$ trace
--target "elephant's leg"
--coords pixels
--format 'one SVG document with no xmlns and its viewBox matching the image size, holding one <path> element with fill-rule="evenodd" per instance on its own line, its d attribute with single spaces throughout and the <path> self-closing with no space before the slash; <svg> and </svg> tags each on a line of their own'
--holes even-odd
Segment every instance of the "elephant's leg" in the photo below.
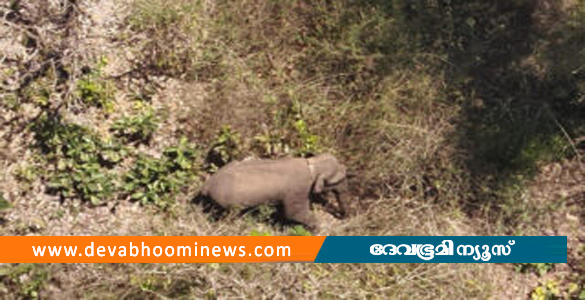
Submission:
<svg viewBox="0 0 585 300">
<path fill-rule="evenodd" d="M 284 208 L 286 217 L 291 220 L 304 224 L 311 230 L 316 231 L 318 230 L 318 222 L 316 217 L 310 210 L 310 202 L 308 198 L 309 197 L 296 195 L 292 196 L 292 195 L 285 198 L 284 203 Z"/>
<path fill-rule="evenodd" d="M 342 196 L 340 191 L 335 190 L 333 192 L 335 196 L 339 206 L 339 213 L 342 218 L 344 218 L 348 216 L 349 214 L 348 208 L 349 204 L 347 200 L 347 197 L 344 197 L 345 195 Z"/>
</svg>

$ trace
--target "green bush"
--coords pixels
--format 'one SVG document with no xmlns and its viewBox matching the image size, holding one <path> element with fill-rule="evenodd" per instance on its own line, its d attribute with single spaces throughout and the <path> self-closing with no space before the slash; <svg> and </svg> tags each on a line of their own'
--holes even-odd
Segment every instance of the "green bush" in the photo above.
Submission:
<svg viewBox="0 0 585 300">
<path fill-rule="evenodd" d="M 524 273 L 530 272 L 534 272 L 541 276 L 545 275 L 548 272 L 553 269 L 554 265 L 553 263 L 518 263 L 520 264 L 516 264 L 516 271 Z"/>
<path fill-rule="evenodd" d="M 269 232 L 265 231 L 257 230 L 258 229 L 254 229 L 250 232 L 250 236 L 273 236 L 273 234 Z"/>
<path fill-rule="evenodd" d="M 305 227 L 301 225 L 297 225 L 289 229 L 289 235 L 292 236 L 312 236 L 312 233 L 305 228 Z"/>
<path fill-rule="evenodd" d="M 172 147 L 165 149 L 161 158 L 155 158 L 142 155 L 138 156 L 134 165 L 124 176 L 124 190 L 129 195 L 132 200 L 138 201 L 143 204 L 154 204 L 162 208 L 166 208 L 173 203 L 173 196 L 184 186 L 192 180 L 195 172 L 194 164 L 197 156 L 197 152 L 192 146 L 188 144 L 186 139 L 182 139 L 176 147 Z"/>
<path fill-rule="evenodd" d="M 543 284 L 537 287 L 531 292 L 530 296 L 532 300 L 547 300 L 560 299 L 562 295 L 559 286 L 557 282 L 553 280 L 548 280 Z"/>
<path fill-rule="evenodd" d="M 273 114 L 274 129 L 264 128 L 264 132 L 254 137 L 253 146 L 263 157 L 275 157 L 290 154 L 297 156 L 304 157 L 316 154 L 323 151 L 319 136 L 310 132 L 307 122 L 303 117 L 301 111 L 301 104 L 297 101 L 293 101 L 291 104 L 277 109 Z"/>
<path fill-rule="evenodd" d="M 261 156 L 266 157 L 274 157 L 290 153 L 290 146 L 287 144 L 285 134 L 281 131 L 275 131 L 277 130 L 270 131 L 265 128 L 264 134 L 260 134 L 254 137 L 253 144 L 253 148 L 260 153 Z"/>
<path fill-rule="evenodd" d="M 113 111 L 115 87 L 112 81 L 103 78 L 102 72 L 102 68 L 106 65 L 107 61 L 103 57 L 95 68 L 87 70 L 76 83 L 76 94 L 78 99 L 84 104 L 96 107 L 103 109 L 105 113 L 110 113 Z"/>
<path fill-rule="evenodd" d="M 8 209 L 12 207 L 12 206 L 5 198 L 2 192 L 0 192 L 0 211 Z"/>
<path fill-rule="evenodd" d="M 319 153 L 322 149 L 320 145 L 320 141 L 319 136 L 310 133 L 308 129 L 305 120 L 299 119 L 294 123 L 294 127 L 298 136 L 298 145 L 295 149 L 296 155 L 304 157 L 310 154 L 314 154 Z"/>
<path fill-rule="evenodd" d="M 30 101 L 34 105 L 41 108 L 47 108 L 50 104 L 49 100 L 53 91 L 53 87 L 52 85 L 55 80 L 51 74 L 53 73 L 48 71 L 46 75 L 39 78 L 26 87 L 24 91 L 24 97 Z"/>
<path fill-rule="evenodd" d="M 91 131 L 79 125 L 65 123 L 58 117 L 44 117 L 34 124 L 33 129 L 36 145 L 43 153 L 46 160 L 54 166 L 48 173 L 48 190 L 65 198 L 72 198 L 77 197 L 84 201 L 88 201 L 95 205 L 100 204 L 109 197 L 113 196 L 116 188 L 115 177 L 110 169 L 115 164 L 122 160 L 126 153 L 122 146 L 112 141 L 103 141 Z"/>
<path fill-rule="evenodd" d="M 49 278 L 49 274 L 43 265 L 36 264 L 20 264 L 16 266 L 9 266 L 7 265 L 0 268 L 0 286 L 7 286 L 12 291 L 16 293 L 11 296 L 20 299 L 40 299 L 41 297 L 40 293 L 48 282 Z"/>
<path fill-rule="evenodd" d="M 115 133 L 116 136 L 124 139 L 129 142 L 135 142 L 148 143 L 158 127 L 159 119 L 153 108 L 148 106 L 149 107 L 137 107 L 138 113 L 135 115 L 130 117 L 126 117 L 116 121 L 111 127 L 111 131 Z"/>
<path fill-rule="evenodd" d="M 225 124 L 217 134 L 213 142 L 207 158 L 208 168 L 212 171 L 227 164 L 239 156 L 241 152 L 242 143 L 240 134 L 229 126 Z"/>
</svg>

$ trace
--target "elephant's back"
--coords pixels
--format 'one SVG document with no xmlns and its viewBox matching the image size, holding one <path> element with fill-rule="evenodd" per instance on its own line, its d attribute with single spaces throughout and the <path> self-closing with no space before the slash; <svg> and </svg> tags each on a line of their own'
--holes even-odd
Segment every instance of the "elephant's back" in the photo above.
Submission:
<svg viewBox="0 0 585 300">
<path fill-rule="evenodd" d="M 292 159 L 285 160 L 263 160 L 238 162 L 227 166 L 221 169 L 210 178 L 211 182 L 210 196 L 223 206 L 251 206 L 264 203 L 282 200 L 287 192 L 295 187 L 309 190 L 310 186 L 309 177 L 305 180 L 302 177 L 307 177 L 308 171 L 306 165 L 302 162 Z M 301 187 L 298 185 L 305 185 L 304 182 L 307 181 L 307 187 Z"/>
<path fill-rule="evenodd" d="M 234 197 L 240 199 L 250 205 L 254 205 L 274 200 L 280 200 L 277 198 L 282 198 L 282 191 L 286 190 L 287 184 L 290 184 L 286 172 L 277 172 L 273 169 L 257 165 L 253 167 L 239 168 L 230 172 L 226 172 L 225 179 L 221 179 L 229 185 Z"/>
</svg>

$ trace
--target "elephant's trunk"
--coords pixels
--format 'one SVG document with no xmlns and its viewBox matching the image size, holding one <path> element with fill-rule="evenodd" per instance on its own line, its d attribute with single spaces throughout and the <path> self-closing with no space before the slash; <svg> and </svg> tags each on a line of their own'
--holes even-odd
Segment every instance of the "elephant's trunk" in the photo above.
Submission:
<svg viewBox="0 0 585 300">
<path fill-rule="evenodd" d="M 349 213 L 348 208 L 347 194 L 348 190 L 347 182 L 345 181 L 342 183 L 337 187 L 332 190 L 336 198 L 336 200 L 339 206 L 340 215 L 344 218 L 348 216 Z"/>
</svg>

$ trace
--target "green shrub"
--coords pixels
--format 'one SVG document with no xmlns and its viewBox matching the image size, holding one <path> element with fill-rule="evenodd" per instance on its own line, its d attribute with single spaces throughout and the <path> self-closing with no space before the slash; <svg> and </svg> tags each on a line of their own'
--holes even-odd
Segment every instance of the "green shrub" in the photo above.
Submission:
<svg viewBox="0 0 585 300">
<path fill-rule="evenodd" d="M 531 292 L 530 296 L 532 300 L 545 300 L 560 299 L 562 295 L 559 286 L 557 282 L 553 280 L 548 280 L 547 282 L 537 287 Z"/>
<path fill-rule="evenodd" d="M 267 204 L 263 204 L 247 211 L 245 216 L 247 221 L 251 224 L 264 223 L 273 223 L 278 212 L 277 206 L 273 205 Z"/>
<path fill-rule="evenodd" d="M 294 236 L 312 236 L 312 233 L 305 228 L 305 227 L 301 225 L 297 225 L 289 229 L 289 235 Z"/>
<path fill-rule="evenodd" d="M 113 111 L 115 87 L 112 81 L 103 78 L 102 69 L 108 62 L 103 57 L 95 68 L 86 71 L 76 83 L 76 97 L 84 104 L 96 107 L 103 109 L 105 113 L 110 113 Z"/>
<path fill-rule="evenodd" d="M 124 139 L 129 142 L 136 142 L 147 143 L 158 128 L 159 119 L 156 114 L 153 108 L 149 106 L 145 107 L 137 107 L 138 113 L 135 115 L 130 117 L 126 117 L 116 121 L 112 126 L 111 129 L 115 134 L 116 136 Z"/>
<path fill-rule="evenodd" d="M 94 205 L 99 205 L 104 200 L 113 195 L 115 188 L 114 177 L 108 173 L 104 174 L 101 166 L 97 163 L 91 162 L 87 162 L 79 164 L 70 160 L 68 160 L 59 165 L 58 172 L 53 175 L 47 185 L 49 189 L 59 193 L 62 197 L 69 198 L 78 197 L 82 200 L 90 201 Z"/>
<path fill-rule="evenodd" d="M 319 136 L 310 132 L 307 123 L 303 117 L 301 111 L 301 106 L 298 101 L 294 101 L 289 105 L 276 109 L 273 115 L 273 121 L 275 129 L 270 130 L 264 127 L 264 133 L 255 136 L 253 143 L 253 147 L 263 156 L 268 157 L 275 157 L 290 154 L 297 156 L 304 157 L 321 152 L 323 148 L 321 145 Z"/>
<path fill-rule="evenodd" d="M 41 149 L 46 160 L 53 165 L 53 169 L 48 172 L 48 190 L 65 198 L 72 198 L 77 197 L 84 201 L 89 201 L 96 206 L 113 195 L 116 189 L 115 176 L 109 169 L 126 155 L 126 150 L 119 145 L 112 141 L 102 140 L 89 130 L 79 125 L 63 123 L 59 117 L 42 117 L 33 127 L 37 147 Z"/>
<path fill-rule="evenodd" d="M 0 97 L 0 105 L 9 109 L 10 110 L 14 111 L 18 111 L 20 108 L 20 102 L 18 101 L 18 97 L 13 93 L 7 93 L 1 96 Z"/>
<path fill-rule="evenodd" d="M 193 146 L 189 145 L 186 139 L 181 139 L 178 146 L 165 149 L 161 158 L 156 158 L 140 155 L 131 169 L 125 176 L 124 181 L 125 181 L 124 190 L 129 195 L 132 200 L 139 201 L 143 204 L 154 204 L 162 208 L 168 207 L 173 201 L 173 197 L 179 190 L 193 179 L 194 171 L 194 165 L 197 153 Z"/>
<path fill-rule="evenodd" d="M 0 268 L 0 286 L 5 285 L 11 292 L 15 293 L 12 296 L 19 299 L 40 299 L 40 293 L 49 280 L 49 274 L 43 265 L 35 264 L 20 264 L 15 266 L 9 266 L 7 265 Z"/>
<path fill-rule="evenodd" d="M 24 97 L 30 101 L 34 105 L 41 108 L 47 108 L 50 104 L 49 100 L 53 91 L 53 87 L 52 85 L 55 80 L 51 74 L 53 72 L 47 72 L 47 74 L 39 78 L 26 87 L 24 91 Z"/>
<path fill-rule="evenodd" d="M 12 206 L 5 198 L 3 194 L 3 193 L 0 192 L 0 211 L 8 209 L 12 207 Z"/>
<path fill-rule="evenodd" d="M 554 265 L 553 263 L 518 263 L 520 264 L 516 264 L 516 271 L 519 272 L 525 273 L 530 272 L 534 272 L 538 274 L 539 276 L 543 276 L 544 275 L 552 269 L 553 269 Z"/>
<path fill-rule="evenodd" d="M 26 165 L 28 166 L 23 166 L 18 168 L 14 171 L 14 175 L 17 180 L 22 184 L 29 188 L 33 183 L 35 180 L 39 178 L 42 173 L 43 169 L 35 165 Z"/>
<path fill-rule="evenodd" d="M 226 124 L 221 129 L 216 136 L 213 142 L 207 158 L 208 167 L 213 171 L 225 165 L 235 159 L 241 152 L 241 146 L 242 142 L 239 133 Z"/>
<path fill-rule="evenodd" d="M 320 145 L 320 141 L 319 136 L 310 133 L 308 129 L 305 120 L 299 119 L 294 123 L 294 127 L 298 136 L 298 145 L 295 149 L 296 155 L 304 157 L 310 154 L 315 154 L 321 151 L 322 149 Z"/>
<path fill-rule="evenodd" d="M 254 229 L 250 232 L 250 236 L 273 236 L 273 234 L 269 232 L 265 231 L 257 230 L 258 229 Z"/>
<path fill-rule="evenodd" d="M 264 133 L 259 135 L 255 136 L 253 142 L 253 147 L 259 152 L 261 156 L 266 157 L 274 157 L 290 153 L 290 147 L 287 143 L 285 139 L 285 135 L 280 131 L 269 131 L 268 129 L 264 129 Z"/>
</svg>

